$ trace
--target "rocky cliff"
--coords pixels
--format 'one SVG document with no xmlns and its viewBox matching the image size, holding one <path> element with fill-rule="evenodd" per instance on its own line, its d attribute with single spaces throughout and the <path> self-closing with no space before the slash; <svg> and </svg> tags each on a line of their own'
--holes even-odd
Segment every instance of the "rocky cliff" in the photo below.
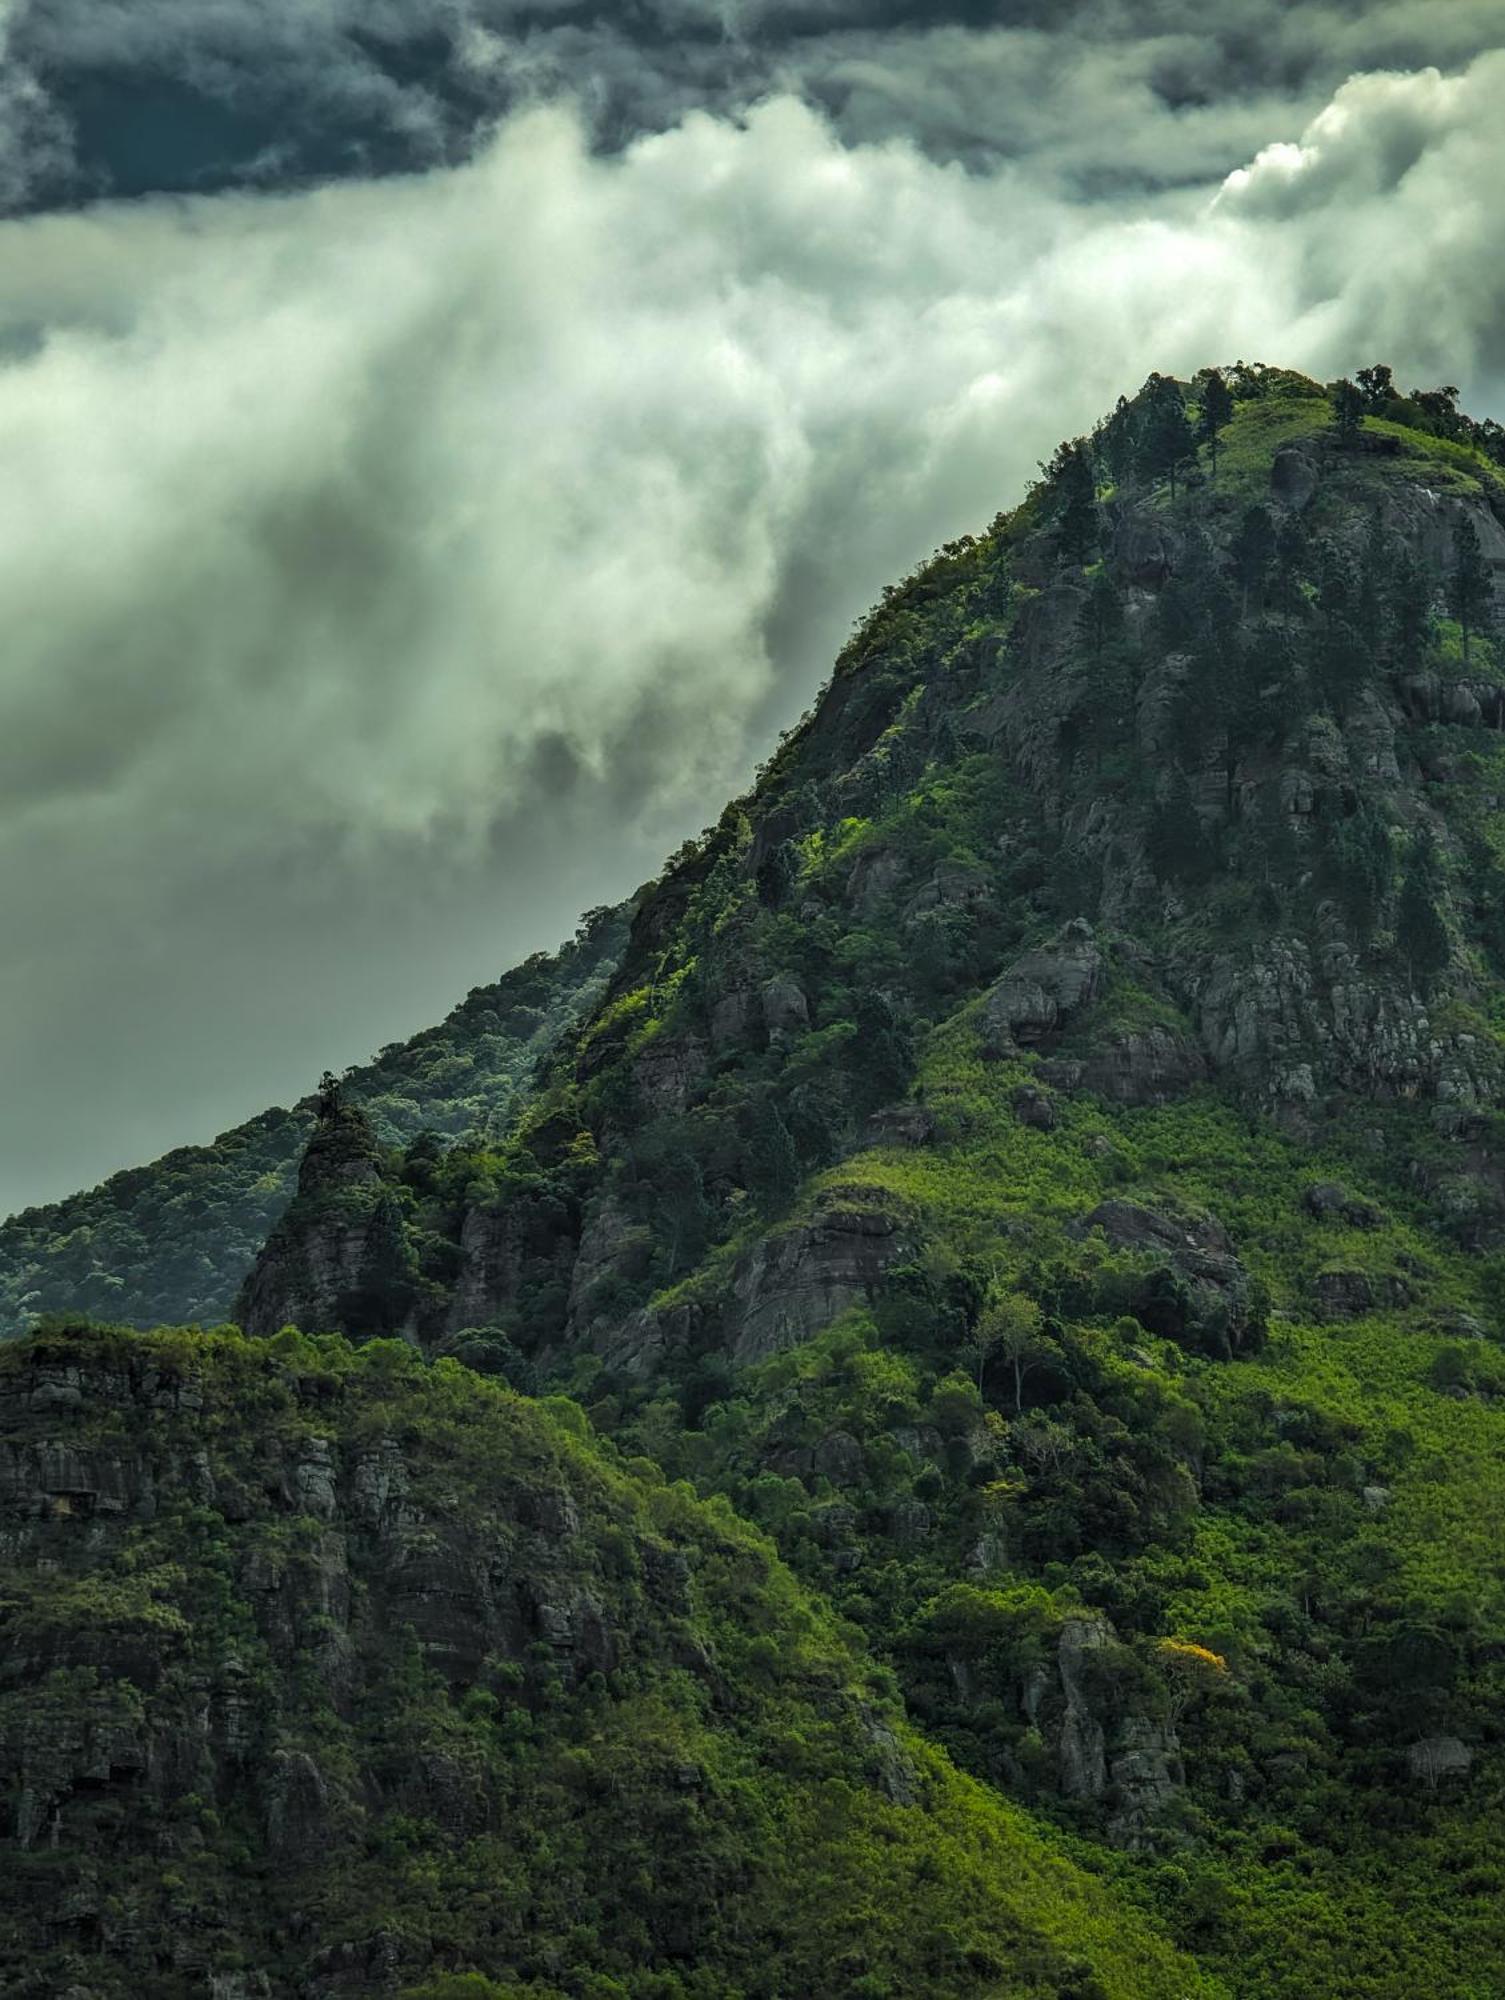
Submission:
<svg viewBox="0 0 1505 2000">
<path fill-rule="evenodd" d="M 1092 1887 L 1023 1829 L 977 1805 L 945 1763 L 915 1740 L 850 1639 L 792 1585 L 761 1537 L 591 1443 L 577 1411 L 545 1412 L 458 1370 L 423 1370 L 402 1347 L 72 1331 L 13 1344 L 0 1355 L 0 1983 L 16 2000 L 153 1995 L 156 2000 L 321 2000 L 360 1995 L 913 1991 L 957 1995 L 1119 1992 L 1155 1996 L 1199 1990 L 1195 1975 L 1121 1913 L 1110 1924 Z M 1085 1950 L 1109 1984 L 1085 1986 L 1072 1950 Z"/>
<path fill-rule="evenodd" d="M 242 1320 L 270 1356 L 338 1329 L 299 1376 L 298 1407 L 371 1364 L 488 1411 L 502 1390 L 567 1391 L 630 1466 L 658 1469 L 766 1534 L 804 1594 L 989 1806 L 1089 1862 L 1225 1993 L 1388 2000 L 1421 1989 L 1466 2000 L 1505 1977 L 1495 1866 L 1502 1768 L 1495 1719 L 1505 1617 L 1493 1523 L 1505 1501 L 1505 1141 L 1497 1112 L 1505 1049 L 1505 674 L 1496 636 L 1505 563 L 1499 439 L 1437 393 L 1409 399 L 1376 375 L 1364 407 L 1281 370 L 1239 368 L 1225 417 L 1209 384 L 1153 379 L 1088 438 L 1065 444 L 1022 504 L 888 591 L 756 784 L 637 901 L 617 971 L 555 1050 L 505 1131 L 399 1144 L 346 1103 L 326 1102 L 293 1199 L 245 1284 Z M 637 1931 L 622 1963 L 569 1957 L 565 1990 L 593 1994 L 581 1966 L 634 1994 L 946 1992 L 951 1958 L 872 1959 L 838 1944 L 758 1978 L 718 1932 L 685 1948 Z M 965 1949 L 980 1991 L 1136 1992 L 1095 1943 L 1075 1970 L 979 1944 Z M 677 1662 L 651 1605 L 634 1626 L 593 1561 L 554 1579 L 560 1603 L 596 1603 L 616 1658 Z M 495 1586 L 467 1576 L 463 1626 L 528 1674 L 542 1630 L 517 1654 Z M 921 1744 L 894 1715 L 864 1736 L 896 1811 Z M 427 1615 L 361 1572 L 382 1627 L 440 1646 Z M 489 1959 L 468 1932 L 438 1963 L 557 1972 L 506 1937 Z M 749 1754 L 813 1775 L 804 1717 L 766 1733 Z M 748 1597 L 705 1615 L 755 1649 L 771 1614 Z M 619 1666 L 561 1672 L 571 1718 Z M 340 1522 L 356 1503 L 344 1444 L 327 1461 Z M 707 1683 L 730 1717 L 751 1697 L 724 1669 Z M 459 1685 L 501 1693 L 458 1637 Z M 795 1923 L 782 1875 L 760 1940 Z M 358 1671 L 376 1640 L 363 1625 L 348 1640 Z"/>
</svg>

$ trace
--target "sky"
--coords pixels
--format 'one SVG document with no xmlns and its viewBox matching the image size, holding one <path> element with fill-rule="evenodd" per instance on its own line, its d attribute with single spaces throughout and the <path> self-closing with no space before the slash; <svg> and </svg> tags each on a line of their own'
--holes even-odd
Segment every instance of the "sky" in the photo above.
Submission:
<svg viewBox="0 0 1505 2000">
<path fill-rule="evenodd" d="M 918 9 L 897 0 L 651 0 L 635 9 L 465 0 L 0 0 L 0 1214 L 213 1133 L 437 1018 L 471 986 L 570 933 L 580 910 L 626 894 L 717 813 L 815 695 L 844 636 L 887 581 L 1018 498 L 1039 461 L 1156 370 L 1256 358 L 1331 376 L 1383 359 L 1410 385 L 1457 384 L 1473 414 L 1505 416 L 1505 0 L 1411 0 L 1378 6 L 1128 0 Z"/>
</svg>

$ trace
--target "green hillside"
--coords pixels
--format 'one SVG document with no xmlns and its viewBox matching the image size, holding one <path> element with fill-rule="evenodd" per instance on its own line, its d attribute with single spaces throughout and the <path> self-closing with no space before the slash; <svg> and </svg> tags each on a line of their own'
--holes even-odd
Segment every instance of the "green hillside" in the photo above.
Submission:
<svg viewBox="0 0 1505 2000">
<path fill-rule="evenodd" d="M 432 1966 L 576 1994 L 1228 1993 L 1244 2000 L 1484 2000 L 1505 1988 L 1500 1866 L 1505 1578 L 1497 1529 L 1505 1472 L 1505 652 L 1505 490 L 1498 431 L 1369 370 L 1356 388 L 1247 366 L 1184 384 L 1155 376 L 1088 438 L 1064 444 L 1021 505 L 889 590 L 755 785 L 639 899 L 611 982 L 557 1040 L 510 1124 L 443 1142 L 373 1122 L 354 1087 L 322 1092 L 295 1189 L 237 1297 L 246 1340 L 159 1335 L 196 1365 L 267 1370 L 288 1354 L 343 1467 L 367 1369 L 397 1369 L 415 1435 L 433 1397 L 460 1423 L 543 1424 L 562 1393 L 587 1412 L 598 1462 L 752 1545 L 876 1702 L 902 1701 L 882 1727 L 936 1788 L 902 1808 L 911 1858 L 875 1875 L 849 1765 L 800 1765 L 835 1823 L 789 1801 L 725 1823 L 742 1902 L 709 1875 L 683 1950 L 620 1915 L 618 1860 L 675 1793 L 645 1766 L 634 1819 L 578 1686 L 545 1718 L 581 1755 L 574 1825 L 604 1875 L 597 1947 L 543 1960 L 519 1942 L 519 1861 L 467 1873 L 434 1780 L 433 1894 L 494 1928 L 414 1945 Z M 738 1677 L 789 1663 L 791 1636 L 753 1594 L 704 1611 L 736 1666 L 711 1704 L 761 1770 L 784 1771 L 781 1728 Z M 421 1660 L 449 1672 L 426 1616 L 385 1600 L 375 1628 L 350 1627 L 352 1673 L 411 1628 Z M 331 1731 L 347 1770 L 369 1769 L 364 1707 L 335 1677 Z M 508 1820 L 537 1857 L 560 1839 L 552 1805 L 528 1791 Z M 153 1815 L 112 1795 L 128 1865 L 156 1852 Z M 273 1995 L 345 1991 L 311 1959 L 267 1971 Z M 442 1511 L 462 1527 L 499 1502 L 459 1483 Z M 472 1658 L 448 1682 L 460 1705 L 496 1688 Z M 236 1392 L 250 1452 L 266 1448 L 258 1394 Z M 337 1897 L 308 1920 L 321 1945 L 346 1936 Z M 254 1829 L 244 1850 L 275 1885 L 282 1863 Z M 662 1616 L 644 1612 L 642 1658 L 665 1659 Z M 407 1961 L 364 1989 L 400 1993 Z"/>
<path fill-rule="evenodd" d="M 91 1330 L 54 1331 L 0 1351 L 0 1601 L 7 1641 L 0 1677 L 0 1772 L 10 1825 L 0 1886 L 0 1985 L 17 2000 L 74 1992 L 184 2000 L 211 1992 L 634 1996 L 840 1994 L 1214 1996 L 1213 1988 L 1016 1810 L 960 1776 L 912 1731 L 857 1633 L 795 1583 L 759 1532 L 593 1439 L 575 1405 L 538 1405 L 392 1343 Z"/>
</svg>

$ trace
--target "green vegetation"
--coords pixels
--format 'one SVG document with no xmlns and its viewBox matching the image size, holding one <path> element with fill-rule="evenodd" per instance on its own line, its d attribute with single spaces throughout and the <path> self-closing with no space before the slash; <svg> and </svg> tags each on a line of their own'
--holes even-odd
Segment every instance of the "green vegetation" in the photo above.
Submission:
<svg viewBox="0 0 1505 2000">
<path fill-rule="evenodd" d="M 855 1631 L 794 1582 L 759 1532 L 595 1439 L 573 1405 L 538 1405 L 393 1343 L 314 1339 L 60 1327 L 0 1352 L 1 1437 L 22 1517 L 8 1516 L 0 1598 L 9 1643 L 0 1677 L 0 1763 L 11 1838 L 0 1883 L 0 1980 L 14 2000 L 47 2000 L 68 1988 L 176 2000 L 245 1968 L 278 1992 L 334 1989 L 471 1999 L 501 1993 L 761 2000 L 783 1994 L 1206 1997 L 1219 1991 L 1018 1811 L 960 1776 L 910 1729 Z M 62 1418 L 38 1391 L 62 1379 L 85 1392 Z"/>
<path fill-rule="evenodd" d="M 339 1848 L 312 1929 L 343 1942 L 362 1907 L 410 1952 L 384 1989 L 448 2000 L 527 1994 L 1237 1993 L 1241 2000 L 1483 2000 L 1505 1986 L 1499 1867 L 1505 1588 L 1496 1532 L 1505 1486 L 1505 704 L 1493 617 L 1505 556 L 1505 449 L 1444 390 L 1402 396 L 1382 367 L 1335 386 L 1242 364 L 1183 383 L 1156 376 L 1089 437 L 1063 443 L 1022 505 L 889 589 L 756 784 L 641 897 L 609 985 L 550 1047 L 515 1116 L 436 1139 L 326 1092 L 293 1202 L 243 1294 L 255 1341 L 158 1334 L 140 1346 L 214 1373 L 241 1453 L 295 1455 L 297 1438 L 329 1437 L 344 1481 L 380 1437 L 417 1456 L 444 1615 L 392 1598 L 364 1547 L 340 1682 L 313 1710 L 350 1808 L 437 1825 Z M 179 1513 L 143 1523 L 109 1576 L 35 1562 L 7 1585 L 29 1702 L 43 1635 L 90 1629 L 112 1663 L 197 1644 L 206 1571 Z M 474 1523 L 620 1636 L 615 1657 L 546 1670 L 537 1635 L 455 1659 L 445 1535 Z M 501 1815 L 475 1837 L 384 1778 L 394 1712 L 425 1759 L 442 1738 Z M 538 1510 L 515 1481 L 552 1452 L 591 1530 L 523 1549 L 508 1523 Z M 691 1550 L 689 1599 L 634 1594 L 653 1536 Z M 286 1492 L 258 1460 L 221 1465 L 204 1424 L 216 1494 Z M 123 1868 L 163 1864 L 112 1786 Z M 483 1696 L 529 1719 L 474 1749 Z M 228 1539 L 292 1531 L 260 1497 Z M 236 1612 L 237 1646 L 270 1645 L 266 1611 Z M 116 1437 L 107 1397 L 65 1420 Z M 278 1885 L 265 1827 L 236 1834 Z M 56 1335 L 127 1358 L 124 1335 Z M 223 1939 L 252 1919 L 218 1904 Z"/>
</svg>

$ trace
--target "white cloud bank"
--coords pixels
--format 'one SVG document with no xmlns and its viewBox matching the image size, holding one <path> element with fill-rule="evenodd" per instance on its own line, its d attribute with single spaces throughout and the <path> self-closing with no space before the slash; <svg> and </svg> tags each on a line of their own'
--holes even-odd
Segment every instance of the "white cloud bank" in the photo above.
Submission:
<svg viewBox="0 0 1505 2000">
<path fill-rule="evenodd" d="M 563 108 L 519 113 L 474 164 L 408 181 L 114 208 L 0 224 L 0 607 L 0 1087 L 9 1112 L 0 1209 L 209 1129 L 438 1012 L 465 985 L 566 928 L 578 906 L 622 892 L 716 810 L 773 727 L 803 706 L 852 617 L 918 555 L 1012 501 L 1037 459 L 1145 376 L 1241 355 L 1331 372 L 1384 358 L 1405 378 L 1462 382 L 1475 409 L 1496 409 L 1505 362 L 1505 127 L 1498 117 L 1505 56 L 1488 55 L 1454 78 L 1431 71 L 1354 79 L 1314 121 L 1223 183 L 1130 206 L 1074 208 L 1023 165 L 970 176 L 898 142 L 847 146 L 795 99 L 771 99 L 738 124 L 700 114 L 603 159 Z"/>
</svg>

